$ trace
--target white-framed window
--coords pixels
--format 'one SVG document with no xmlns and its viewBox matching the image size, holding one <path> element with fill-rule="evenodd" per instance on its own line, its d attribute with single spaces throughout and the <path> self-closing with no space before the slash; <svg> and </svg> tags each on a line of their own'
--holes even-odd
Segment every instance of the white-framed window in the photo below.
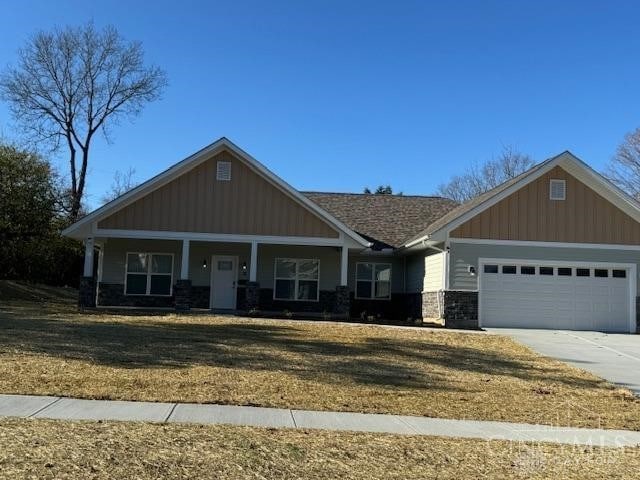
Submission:
<svg viewBox="0 0 640 480">
<path fill-rule="evenodd" d="M 170 296 L 172 293 L 173 261 L 173 254 L 157 253 L 145 253 L 131 252 L 126 254 L 125 295 L 141 295 Z"/>
<path fill-rule="evenodd" d="M 550 186 L 549 190 L 550 194 L 550 200 L 566 200 L 566 181 L 559 179 L 550 179 Z"/>
<path fill-rule="evenodd" d="M 359 299 L 374 299 L 387 300 L 391 298 L 391 264 L 385 263 L 378 263 L 365 262 L 356 264 L 356 288 L 355 297 Z"/>
<path fill-rule="evenodd" d="M 308 301 L 319 301 L 319 273 L 320 263 L 318 259 L 305 259 L 275 258 L 274 285 L 274 299 L 279 300 Z"/>
<path fill-rule="evenodd" d="M 231 162 L 225 161 L 218 161 L 216 167 L 216 179 L 219 181 L 231 181 Z"/>
</svg>

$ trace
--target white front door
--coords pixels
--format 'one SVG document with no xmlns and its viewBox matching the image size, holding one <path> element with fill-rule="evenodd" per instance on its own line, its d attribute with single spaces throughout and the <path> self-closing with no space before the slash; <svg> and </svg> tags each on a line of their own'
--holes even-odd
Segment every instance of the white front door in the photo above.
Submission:
<svg viewBox="0 0 640 480">
<path fill-rule="evenodd" d="M 222 256 L 214 255 L 212 259 L 210 308 L 215 309 L 236 309 L 237 268 L 237 256 Z"/>
</svg>

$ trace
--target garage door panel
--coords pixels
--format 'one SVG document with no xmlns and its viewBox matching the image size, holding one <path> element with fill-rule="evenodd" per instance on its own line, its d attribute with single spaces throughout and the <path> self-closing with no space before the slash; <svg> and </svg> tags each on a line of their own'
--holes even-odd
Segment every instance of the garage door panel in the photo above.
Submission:
<svg viewBox="0 0 640 480">
<path fill-rule="evenodd" d="M 588 268 L 588 276 L 579 276 L 575 266 L 565 265 L 571 269 L 571 275 L 560 275 L 557 266 L 551 267 L 550 263 L 532 264 L 515 264 L 513 260 L 505 260 L 504 265 L 517 266 L 516 274 L 503 274 L 502 264 L 499 264 L 498 273 L 486 273 L 480 268 L 480 307 L 483 326 L 533 328 L 546 328 L 613 331 L 628 331 L 630 312 L 630 269 L 622 278 L 618 278 L 620 274 L 620 266 L 615 266 L 618 277 L 614 277 L 613 267 L 599 265 Z M 522 273 L 520 266 L 535 267 L 535 275 L 529 267 Z M 554 273 L 547 275 L 541 273 Z"/>
</svg>

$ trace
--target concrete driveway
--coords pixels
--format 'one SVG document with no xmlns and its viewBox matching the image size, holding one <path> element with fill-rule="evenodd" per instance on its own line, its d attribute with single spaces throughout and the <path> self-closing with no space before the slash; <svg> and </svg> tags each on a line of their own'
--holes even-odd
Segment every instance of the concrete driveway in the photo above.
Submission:
<svg viewBox="0 0 640 480">
<path fill-rule="evenodd" d="M 524 344 L 543 355 L 563 361 L 590 372 L 611 382 L 623 386 L 640 396 L 640 335 L 575 331 L 520 329 L 491 328 L 486 330 L 495 333 L 509 336 L 517 341 Z"/>
</svg>

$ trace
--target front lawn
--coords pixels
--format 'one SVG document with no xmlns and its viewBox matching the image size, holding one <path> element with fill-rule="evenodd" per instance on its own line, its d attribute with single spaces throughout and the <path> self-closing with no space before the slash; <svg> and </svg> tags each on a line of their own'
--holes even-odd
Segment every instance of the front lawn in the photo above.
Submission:
<svg viewBox="0 0 640 480">
<path fill-rule="evenodd" d="M 506 442 L 358 433 L 308 431 L 221 426 L 170 425 L 106 422 L 71 422 L 15 419 L 0 421 L 0 478 L 72 478 L 111 479 L 134 478 L 142 480 L 164 478 L 221 479 L 237 480 L 277 479 L 426 479 L 430 478 L 464 480 L 487 479 L 600 479 L 604 478 L 635 479 L 640 468 L 640 449 L 604 449 L 545 444 L 527 444 Z"/>
<path fill-rule="evenodd" d="M 325 410 L 404 414 L 437 417 L 494 420 L 640 430 L 640 401 L 629 393 L 583 371 L 543 357 L 505 337 L 487 334 L 459 333 L 442 330 L 391 329 L 374 326 L 351 326 L 335 323 L 286 321 L 191 315 L 78 314 L 70 303 L 54 304 L 24 301 L 3 303 L 0 309 L 0 393 L 60 395 L 83 398 L 213 403 Z"/>
</svg>

